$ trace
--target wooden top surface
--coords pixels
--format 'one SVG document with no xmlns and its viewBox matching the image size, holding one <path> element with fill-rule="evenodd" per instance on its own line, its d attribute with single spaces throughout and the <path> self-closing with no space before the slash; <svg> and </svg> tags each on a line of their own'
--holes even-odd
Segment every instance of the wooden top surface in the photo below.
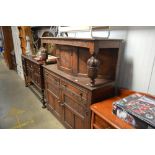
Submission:
<svg viewBox="0 0 155 155">
<path fill-rule="evenodd" d="M 134 127 L 117 117 L 116 115 L 112 113 L 112 103 L 117 100 L 121 100 L 120 99 L 132 94 L 136 92 L 132 91 L 125 90 L 120 92 L 122 93 L 119 96 L 108 99 L 95 104 L 91 105 L 90 109 L 103 119 L 109 123 L 114 127 L 120 129 L 130 129 L 134 128 Z"/>
<path fill-rule="evenodd" d="M 23 57 L 39 65 L 43 65 L 44 63 L 45 62 L 40 60 L 40 61 L 35 60 L 33 56 L 22 55 L 22 57 Z"/>
<path fill-rule="evenodd" d="M 67 37 L 39 37 L 42 39 L 47 39 L 60 40 L 79 40 L 84 41 L 84 40 L 89 41 L 102 40 L 100 41 L 104 40 L 117 41 L 122 41 L 122 39 L 109 39 L 100 37 L 90 38 L 81 38 Z"/>
<path fill-rule="evenodd" d="M 87 89 L 90 90 L 96 90 L 94 89 L 98 88 L 108 85 L 113 85 L 114 83 L 114 81 L 103 79 L 96 79 L 96 86 L 92 87 L 90 85 L 90 78 L 85 77 L 81 77 L 80 75 L 80 77 L 71 75 L 64 72 L 58 69 L 57 68 L 57 64 L 54 64 L 50 65 L 43 65 L 43 67 L 47 69 L 47 70 L 52 72 L 60 76 L 64 79 L 71 81 L 74 83 L 76 83 L 78 85 L 82 86 L 82 87 Z"/>
</svg>

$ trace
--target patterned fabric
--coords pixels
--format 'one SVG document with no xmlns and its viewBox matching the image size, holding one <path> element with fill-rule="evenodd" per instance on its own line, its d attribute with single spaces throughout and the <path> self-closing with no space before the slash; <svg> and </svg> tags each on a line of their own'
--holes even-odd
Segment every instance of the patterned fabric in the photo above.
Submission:
<svg viewBox="0 0 155 155">
<path fill-rule="evenodd" d="M 113 103 L 113 107 L 117 107 L 116 106 L 122 109 L 123 109 L 124 112 L 126 112 L 132 116 L 136 117 L 141 120 L 155 127 L 155 99 L 152 98 L 147 96 L 136 93 L 122 99 Z M 121 116 L 120 117 L 127 117 L 127 115 L 120 113 Z M 129 119 L 127 118 L 128 121 L 132 124 L 134 123 L 132 122 L 131 122 L 133 119 L 130 120 L 130 117 Z M 119 115 L 118 113 L 117 115 Z"/>
</svg>

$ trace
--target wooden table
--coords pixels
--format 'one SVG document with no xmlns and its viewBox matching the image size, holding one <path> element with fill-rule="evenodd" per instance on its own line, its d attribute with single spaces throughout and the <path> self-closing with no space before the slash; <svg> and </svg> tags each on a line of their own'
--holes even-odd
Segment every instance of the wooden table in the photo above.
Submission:
<svg viewBox="0 0 155 155">
<path fill-rule="evenodd" d="M 95 104 L 91 105 L 91 107 L 90 107 L 92 111 L 91 126 L 92 129 L 130 129 L 135 128 L 124 121 L 120 119 L 115 115 L 112 112 L 112 103 L 117 100 L 121 100 L 120 99 L 134 93 L 133 91 L 126 90 L 122 90 L 124 91 L 121 91 L 119 96 L 111 98 Z"/>
</svg>

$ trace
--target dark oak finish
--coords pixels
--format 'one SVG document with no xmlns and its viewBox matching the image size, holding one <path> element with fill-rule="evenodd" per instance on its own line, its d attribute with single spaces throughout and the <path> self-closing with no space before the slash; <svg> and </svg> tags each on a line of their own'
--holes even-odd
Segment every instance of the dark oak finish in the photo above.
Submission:
<svg viewBox="0 0 155 155">
<path fill-rule="evenodd" d="M 43 105 L 43 108 L 46 108 L 45 104 L 44 95 L 44 82 L 43 69 L 42 65 L 45 63 L 42 61 L 40 61 L 38 62 L 30 56 L 28 56 L 22 55 L 22 61 L 24 74 L 25 80 L 25 85 L 26 87 L 30 86 L 34 86 L 32 87 L 35 88 L 35 90 L 34 88 L 36 95 L 37 93 L 40 98 Z"/>
<path fill-rule="evenodd" d="M 104 80 L 98 79 L 97 83 L 100 83 L 100 85 L 95 87 L 91 87 L 86 84 L 89 84 L 89 78 L 81 77 L 76 77 L 63 72 L 63 71 L 57 69 L 57 65 L 49 65 L 44 67 L 45 89 L 45 94 L 47 102 L 47 106 L 50 111 L 68 128 L 90 128 L 90 108 L 89 108 L 92 103 L 105 99 L 114 95 L 114 82 L 110 80 Z"/>
<path fill-rule="evenodd" d="M 121 47 L 122 40 L 93 39 L 64 38 L 41 37 L 42 46 L 46 43 L 51 44 L 55 47 L 56 55 L 58 57 L 58 61 L 57 65 L 52 65 L 44 66 L 45 88 L 45 94 L 47 102 L 47 106 L 50 111 L 68 128 L 90 128 L 91 124 L 91 116 L 90 105 L 108 98 L 114 96 L 115 90 L 116 74 L 118 63 L 119 55 Z"/>
<path fill-rule="evenodd" d="M 69 38 L 58 38 L 46 37 L 42 37 L 41 39 L 42 45 L 46 43 L 48 43 L 56 46 L 56 55 L 58 58 L 58 69 L 62 70 L 63 71 L 72 75 L 79 76 L 88 77 L 88 74 L 91 80 L 90 83 L 91 86 L 95 86 L 95 79 L 98 78 L 103 78 L 113 80 L 117 79 L 116 78 L 116 74 L 117 62 L 119 54 L 121 50 L 122 42 L 122 40 L 106 39 L 89 39 Z M 95 62 L 97 62 L 96 66 L 95 67 Z M 88 64 L 87 66 L 87 62 L 88 60 Z"/>
</svg>

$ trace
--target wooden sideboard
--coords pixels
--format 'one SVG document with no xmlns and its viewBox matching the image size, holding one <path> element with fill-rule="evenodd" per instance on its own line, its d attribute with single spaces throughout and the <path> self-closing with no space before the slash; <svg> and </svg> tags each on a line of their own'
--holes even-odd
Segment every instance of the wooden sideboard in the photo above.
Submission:
<svg viewBox="0 0 155 155">
<path fill-rule="evenodd" d="M 30 56 L 22 55 L 22 62 L 24 74 L 25 81 L 25 85 L 26 87 L 30 87 L 33 91 L 40 99 L 43 105 L 43 106 L 41 107 L 46 108 L 45 104 L 44 95 L 44 82 L 43 69 L 42 65 L 45 63 L 43 61 L 39 61 L 39 62 L 32 58 L 34 57 Z"/>
<path fill-rule="evenodd" d="M 89 108 L 92 103 L 105 99 L 114 95 L 114 82 L 109 80 L 101 80 L 99 81 L 103 84 L 95 87 L 86 86 L 89 82 L 89 78 L 76 77 L 63 72 L 63 71 L 57 69 L 57 65 L 46 65 L 48 66 L 43 66 L 44 68 L 45 90 L 45 94 L 47 102 L 47 107 L 64 125 L 68 128 L 90 128 L 90 119 L 91 115 L 90 108 Z"/>
<path fill-rule="evenodd" d="M 116 82 L 119 66 L 119 58 L 122 44 L 122 40 L 93 39 L 66 38 L 60 38 L 45 37 L 41 38 L 42 46 L 45 44 L 52 44 L 52 46 L 55 46 L 56 56 L 58 57 L 58 61 L 57 65 L 52 65 L 44 66 L 45 96 L 47 103 L 47 108 L 68 128 L 90 128 L 91 124 L 91 116 L 90 105 L 96 102 L 98 102 L 113 96 L 115 95 Z"/>
</svg>

